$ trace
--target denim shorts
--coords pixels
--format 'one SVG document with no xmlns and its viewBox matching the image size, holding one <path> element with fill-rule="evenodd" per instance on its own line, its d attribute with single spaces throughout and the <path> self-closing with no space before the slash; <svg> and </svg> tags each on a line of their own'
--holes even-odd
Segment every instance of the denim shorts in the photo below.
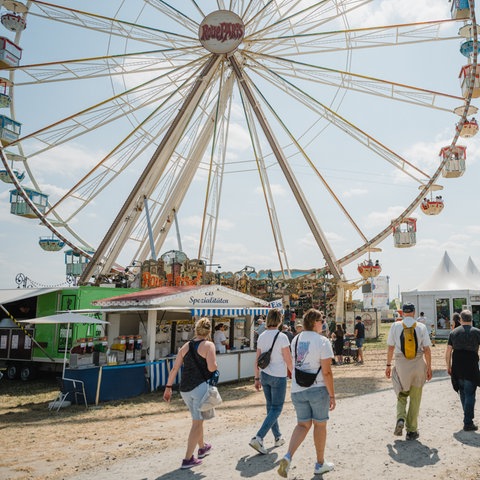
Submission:
<svg viewBox="0 0 480 480">
<path fill-rule="evenodd" d="M 313 387 L 301 391 L 292 393 L 291 397 L 297 416 L 297 422 L 306 422 L 312 420 L 319 422 L 326 422 L 329 418 L 330 401 L 328 392 L 326 387 Z"/>
<path fill-rule="evenodd" d="M 355 338 L 356 347 L 358 348 L 362 348 L 364 344 L 365 339 L 363 338 L 357 338 L 356 340 Z"/>
<path fill-rule="evenodd" d="M 187 392 L 180 392 L 181 396 L 188 408 L 191 414 L 193 420 L 203 420 L 202 414 L 199 410 L 200 405 L 203 398 L 207 391 L 208 386 L 207 382 L 203 382 L 192 390 Z"/>
</svg>

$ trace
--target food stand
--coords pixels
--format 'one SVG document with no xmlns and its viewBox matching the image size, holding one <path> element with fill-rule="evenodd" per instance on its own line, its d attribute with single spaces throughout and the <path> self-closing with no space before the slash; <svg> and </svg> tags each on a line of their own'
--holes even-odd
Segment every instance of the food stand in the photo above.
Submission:
<svg viewBox="0 0 480 480">
<path fill-rule="evenodd" d="M 219 322 L 227 326 L 226 334 L 228 342 L 227 353 L 217 355 L 218 368 L 220 372 L 220 382 L 234 381 L 254 376 L 254 361 L 256 353 L 253 347 L 254 317 L 268 312 L 269 306 L 267 302 L 224 286 L 216 285 L 178 286 L 153 288 L 123 295 L 94 301 L 93 305 L 98 308 L 108 325 L 106 333 L 108 345 L 105 362 L 97 365 L 79 365 L 67 368 L 66 376 L 84 381 L 89 404 L 95 396 L 96 402 L 137 395 L 146 389 L 155 390 L 165 384 L 179 348 L 194 336 L 194 322 L 205 315 L 212 320 L 212 328 Z M 139 353 L 128 356 L 129 340 L 133 338 L 142 338 L 141 347 L 135 350 Z M 116 378 L 111 387 L 105 386 L 105 376 L 114 374 Z"/>
</svg>

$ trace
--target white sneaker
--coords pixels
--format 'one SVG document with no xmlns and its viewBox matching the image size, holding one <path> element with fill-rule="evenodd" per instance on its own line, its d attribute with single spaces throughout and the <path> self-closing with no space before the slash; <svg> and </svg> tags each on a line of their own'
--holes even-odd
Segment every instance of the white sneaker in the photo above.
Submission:
<svg viewBox="0 0 480 480">
<path fill-rule="evenodd" d="M 278 475 L 284 478 L 287 478 L 288 472 L 290 466 L 290 462 L 291 462 L 289 459 L 284 457 L 284 458 L 281 459 L 278 470 L 277 471 Z"/>
<path fill-rule="evenodd" d="M 284 438 L 280 436 L 275 439 L 275 443 L 274 446 L 277 447 L 283 446 L 285 444 L 285 440 Z"/>
<path fill-rule="evenodd" d="M 258 452 L 262 454 L 266 454 L 269 452 L 264 448 L 263 444 L 263 442 L 260 438 L 256 437 L 253 437 L 249 443 L 250 446 Z"/>
<path fill-rule="evenodd" d="M 318 463 L 318 461 L 315 465 L 314 474 L 316 475 L 326 473 L 330 471 L 334 470 L 334 465 L 333 463 L 324 461 L 323 465 Z"/>
</svg>

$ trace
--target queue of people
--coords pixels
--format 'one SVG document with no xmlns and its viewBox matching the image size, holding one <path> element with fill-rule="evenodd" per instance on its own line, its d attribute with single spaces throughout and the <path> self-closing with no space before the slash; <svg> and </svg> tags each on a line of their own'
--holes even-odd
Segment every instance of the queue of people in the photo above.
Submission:
<svg viewBox="0 0 480 480">
<path fill-rule="evenodd" d="M 283 317 L 280 309 L 271 309 L 266 319 L 263 332 L 258 335 L 255 366 L 254 388 L 264 393 L 267 414 L 249 444 L 258 454 L 265 455 L 269 453 L 264 444 L 267 434 L 272 431 L 274 447 L 281 447 L 286 443 L 279 421 L 284 406 L 287 389 L 287 380 L 291 376 L 291 399 L 296 413 L 297 423 L 291 434 L 286 452 L 279 462 L 277 473 L 286 479 L 295 454 L 312 428 L 315 453 L 314 474 L 322 474 L 334 470 L 334 464 L 325 459 L 328 415 L 336 406 L 332 361 L 342 362 L 339 346 L 345 332 L 339 323 L 332 335 L 333 345 L 324 333 L 327 320 L 321 311 L 312 308 L 305 313 L 301 322 L 295 323 L 296 333 L 291 340 L 283 328 Z M 403 304 L 403 317 L 391 325 L 387 340 L 385 377 L 391 379 L 396 398 L 396 419 L 392 434 L 402 436 L 405 428 L 407 442 L 419 439 L 419 414 L 424 384 L 432 378 L 431 337 L 423 312 L 416 319 L 414 304 Z M 180 393 L 191 414 L 192 424 L 188 437 L 185 455 L 180 468 L 187 469 L 200 465 L 204 457 L 211 453 L 212 445 L 204 440 L 203 422 L 207 417 L 199 410 L 208 386 L 208 382 L 217 369 L 215 344 L 210 340 L 211 324 L 209 318 L 202 318 L 195 324 L 195 337 L 181 347 L 168 379 L 164 394 L 164 401 L 170 401 L 173 383 L 182 366 Z M 478 428 L 474 421 L 476 389 L 480 384 L 479 358 L 480 330 L 472 326 L 472 312 L 465 310 L 459 314 L 460 324 L 450 333 L 445 358 L 447 371 L 451 378 L 453 388 L 459 395 L 463 413 L 463 430 L 475 432 Z M 361 317 L 357 317 L 355 327 L 356 340 L 366 338 Z M 270 360 L 260 368 L 258 361 L 266 352 L 270 352 Z M 198 446 L 197 458 L 194 453 Z"/>
</svg>

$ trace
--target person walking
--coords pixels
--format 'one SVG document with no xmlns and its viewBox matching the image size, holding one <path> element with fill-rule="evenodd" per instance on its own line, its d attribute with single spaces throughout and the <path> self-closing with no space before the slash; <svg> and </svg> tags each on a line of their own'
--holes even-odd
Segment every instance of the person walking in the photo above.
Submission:
<svg viewBox="0 0 480 480">
<path fill-rule="evenodd" d="M 391 326 L 387 340 L 387 363 L 385 373 L 386 377 L 392 380 L 393 388 L 397 396 L 397 419 L 393 435 L 402 436 L 404 425 L 406 429 L 406 440 L 414 440 L 419 437 L 418 428 L 418 418 L 423 388 L 424 383 L 432 378 L 430 339 L 425 325 L 415 321 L 415 307 L 412 303 L 403 304 L 403 318 L 401 322 L 394 322 Z M 392 361 L 395 357 L 395 364 L 392 369 Z"/>
<path fill-rule="evenodd" d="M 293 367 L 290 351 L 290 342 L 287 336 L 278 329 L 283 321 L 280 309 L 273 309 L 268 312 L 266 323 L 266 330 L 259 336 L 257 344 L 257 353 L 255 363 L 255 373 L 254 384 L 257 391 L 263 390 L 266 402 L 266 416 L 260 428 L 248 444 L 260 454 L 268 454 L 263 442 L 266 435 L 271 430 L 274 436 L 275 447 L 279 447 L 285 443 L 280 430 L 278 420 L 283 408 L 286 394 L 287 378 L 287 370 L 291 372 Z M 268 351 L 273 346 L 269 363 L 263 370 L 258 367 L 258 359 L 261 353 Z"/>
<path fill-rule="evenodd" d="M 163 397 L 166 402 L 170 402 L 172 395 L 172 387 L 178 372 L 183 364 L 180 383 L 180 393 L 191 414 L 192 420 L 192 425 L 189 433 L 186 452 L 180 468 L 187 469 L 200 465 L 203 458 L 211 452 L 212 446 L 204 441 L 203 416 L 199 409 L 202 400 L 208 389 L 207 381 L 217 369 L 215 346 L 211 340 L 211 321 L 207 318 L 201 318 L 196 322 L 194 331 L 195 335 L 193 339 L 186 343 L 180 348 L 173 366 L 169 374 Z M 198 459 L 194 455 L 194 451 L 198 445 Z"/>
<path fill-rule="evenodd" d="M 424 312 L 421 312 L 419 317 L 417 318 L 417 322 L 419 322 L 425 325 L 429 334 L 432 345 L 432 347 L 435 347 L 435 321 L 431 318 L 426 318 Z"/>
<path fill-rule="evenodd" d="M 480 383 L 479 358 L 478 354 L 480 342 L 480 330 L 472 326 L 472 314 L 470 310 L 463 310 L 460 314 L 460 326 L 454 329 L 449 335 L 447 347 L 445 356 L 447 371 L 451 378 L 453 388 L 459 394 L 464 414 L 463 421 L 463 429 L 466 431 L 475 431 L 479 429 L 474 422 L 474 413 L 476 398 L 476 390 Z"/>
<path fill-rule="evenodd" d="M 315 309 L 310 309 L 305 313 L 303 321 L 304 330 L 293 338 L 291 349 L 295 368 L 292 374 L 291 397 L 297 416 L 297 423 L 292 434 L 286 455 L 281 459 L 278 470 L 279 475 L 286 478 L 294 454 L 305 439 L 313 424 L 313 436 L 316 454 L 316 462 L 314 468 L 314 474 L 322 474 L 334 469 L 334 464 L 326 461 L 324 456 L 327 434 L 327 422 L 329 418 L 329 412 L 336 407 L 334 388 L 334 382 L 331 366 L 333 355 L 331 343 L 327 338 L 321 335 L 323 324 L 325 320 L 321 312 Z M 300 386 L 296 379 L 296 368 L 317 376 L 312 385 L 308 387 Z"/>
<path fill-rule="evenodd" d="M 355 316 L 356 323 L 354 329 L 354 333 L 355 341 L 357 349 L 357 364 L 364 364 L 363 350 L 363 346 L 365 341 L 365 327 L 362 320 L 362 316 Z"/>
<path fill-rule="evenodd" d="M 334 352 L 335 356 L 335 360 L 337 365 L 343 365 L 343 360 L 344 338 L 344 332 L 341 324 L 339 322 L 336 326 L 336 330 L 332 333 L 333 347 Z"/>
</svg>

